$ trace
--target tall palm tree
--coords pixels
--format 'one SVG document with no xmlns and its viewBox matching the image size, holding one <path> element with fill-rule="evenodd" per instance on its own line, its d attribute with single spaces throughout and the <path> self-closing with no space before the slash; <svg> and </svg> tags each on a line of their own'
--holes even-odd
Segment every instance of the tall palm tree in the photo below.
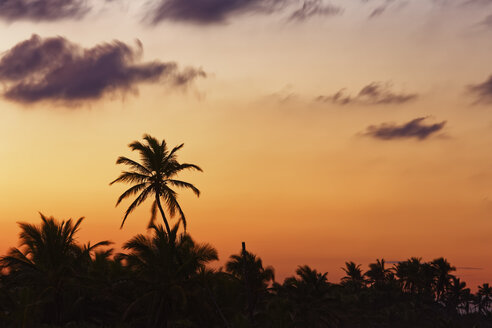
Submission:
<svg viewBox="0 0 492 328">
<path fill-rule="evenodd" d="M 180 180 L 176 179 L 177 174 L 188 169 L 202 171 L 199 166 L 192 164 L 178 162 L 176 154 L 185 144 L 180 144 L 169 151 L 165 140 L 159 141 L 155 138 L 146 134 L 143 136 L 144 142 L 136 141 L 128 144 L 132 151 L 138 151 L 140 155 L 140 163 L 126 157 L 121 156 L 117 159 L 116 164 L 123 164 L 129 167 L 129 171 L 123 171 L 118 178 L 111 182 L 110 185 L 119 182 L 128 183 L 133 185 L 120 196 L 117 201 L 116 206 L 123 200 L 132 196 L 138 194 L 126 211 L 121 226 L 122 228 L 130 213 L 150 196 L 154 196 L 149 227 L 150 229 L 155 219 L 157 207 L 158 208 L 164 222 L 168 235 L 172 233 L 162 205 L 161 200 L 164 202 L 171 218 L 178 213 L 186 231 L 186 219 L 181 207 L 177 199 L 177 192 L 171 188 L 173 187 L 189 189 L 194 192 L 196 196 L 200 196 L 200 191 L 193 184 Z"/>
</svg>

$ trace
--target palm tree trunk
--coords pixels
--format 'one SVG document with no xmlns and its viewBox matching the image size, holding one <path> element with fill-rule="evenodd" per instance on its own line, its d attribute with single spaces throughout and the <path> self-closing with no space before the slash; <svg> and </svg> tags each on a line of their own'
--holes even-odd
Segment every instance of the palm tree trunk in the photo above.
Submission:
<svg viewBox="0 0 492 328">
<path fill-rule="evenodd" d="M 156 193 L 156 201 L 166 227 L 167 233 L 168 233 L 168 237 L 171 244 L 172 250 L 177 261 L 179 265 L 183 265 L 183 262 L 180 255 L 179 254 L 176 249 L 175 241 L 177 236 L 171 236 L 171 232 L 170 227 L 167 220 L 161 204 L 160 201 L 160 194 Z"/>
<path fill-rule="evenodd" d="M 156 193 L 156 202 L 160 211 L 162 217 L 166 227 L 166 229 L 168 233 L 169 238 L 171 238 L 171 232 L 170 227 L 167 220 L 161 204 L 160 201 L 160 194 L 158 193 Z"/>
</svg>

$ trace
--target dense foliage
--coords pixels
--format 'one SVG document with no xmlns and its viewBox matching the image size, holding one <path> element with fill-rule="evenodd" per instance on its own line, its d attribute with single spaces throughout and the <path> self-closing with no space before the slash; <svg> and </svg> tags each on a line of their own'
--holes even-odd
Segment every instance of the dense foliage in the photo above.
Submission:
<svg viewBox="0 0 492 328">
<path fill-rule="evenodd" d="M 20 223 L 20 247 L 11 249 L 0 261 L 2 268 L 0 291 L 0 327 L 211 327 L 238 328 L 245 327 L 296 328 L 348 327 L 492 327 L 492 287 L 483 283 L 474 295 L 463 281 L 453 275 L 455 269 L 443 257 L 427 263 L 416 257 L 389 266 L 382 259 L 370 264 L 366 272 L 355 262 L 345 262 L 345 275 L 340 283 L 328 282 L 327 275 L 307 266 L 299 266 L 295 275 L 286 279 L 281 283 L 275 281 L 273 268 L 264 266 L 259 257 L 245 250 L 230 257 L 224 268 L 212 269 L 209 264 L 219 258 L 215 248 L 208 244 L 197 243 L 187 232 L 180 232 L 179 223 L 173 227 L 170 234 L 161 225 L 152 225 L 147 234 L 137 234 L 122 246 L 123 252 L 114 254 L 107 241 L 94 244 L 79 244 L 75 238 L 83 219 L 60 221 L 42 216 L 40 225 Z"/>
</svg>

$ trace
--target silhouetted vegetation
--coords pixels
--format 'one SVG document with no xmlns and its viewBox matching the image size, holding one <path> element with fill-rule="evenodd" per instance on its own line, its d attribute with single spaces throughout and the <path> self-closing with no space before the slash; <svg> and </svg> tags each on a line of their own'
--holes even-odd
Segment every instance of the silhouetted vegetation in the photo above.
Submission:
<svg viewBox="0 0 492 328">
<path fill-rule="evenodd" d="M 169 235 L 163 225 L 152 225 L 148 234 L 138 234 L 124 244 L 121 253 L 114 254 L 107 241 L 94 244 L 78 244 L 75 237 L 83 219 L 60 221 L 42 216 L 40 225 L 20 223 L 20 247 L 11 249 L 0 261 L 3 271 L 0 288 L 0 326 L 5 327 L 267 327 L 275 328 L 362 327 L 492 327 L 492 286 L 483 283 L 474 295 L 463 281 L 453 275 L 455 268 L 442 257 L 426 263 L 419 258 L 412 258 L 389 267 L 382 259 L 370 264 L 366 272 L 355 262 L 347 262 L 343 269 L 346 275 L 337 283 L 328 281 L 327 275 L 305 265 L 299 266 L 294 276 L 285 279 L 283 283 L 275 282 L 273 267 L 265 267 L 258 256 L 245 250 L 231 256 L 224 268 L 214 269 L 209 265 L 218 258 L 217 250 L 211 245 L 197 242 L 186 232 L 180 232 L 179 223 L 174 226 Z"/>
<path fill-rule="evenodd" d="M 183 145 L 167 151 L 166 144 L 146 135 L 147 145 L 135 142 L 129 146 L 141 154 L 141 164 L 121 156 L 117 162 L 131 166 L 132 171 L 123 172 L 114 182 L 129 182 L 134 185 L 119 198 L 118 203 L 125 198 L 140 193 L 126 212 L 125 217 L 149 195 L 154 195 L 154 204 L 147 234 L 138 234 L 122 245 L 120 253 L 115 253 L 109 241 L 79 244 L 76 237 L 83 219 L 61 221 L 41 215 L 41 225 L 20 223 L 20 247 L 12 249 L 0 259 L 0 327 L 82 327 L 245 328 L 408 327 L 492 327 L 492 287 L 483 283 L 474 294 L 454 273 L 456 269 L 444 257 L 427 262 L 415 257 L 389 266 L 383 259 L 378 259 L 365 270 L 356 262 L 346 262 L 342 269 L 345 275 L 339 283 L 329 281 L 327 274 L 305 265 L 299 266 L 294 275 L 281 282 L 276 282 L 274 268 L 264 265 L 260 257 L 243 248 L 238 254 L 232 254 L 223 268 L 213 268 L 210 264 L 218 259 L 218 252 L 212 245 L 195 241 L 183 228 L 185 217 L 170 186 L 190 188 L 198 195 L 198 188 L 174 178 L 176 174 L 186 168 L 200 169 L 196 165 L 178 163 L 175 154 Z M 163 199 L 170 214 L 179 213 L 179 221 L 171 227 L 159 203 Z M 156 207 L 160 209 L 164 225 L 154 223 Z"/>
</svg>

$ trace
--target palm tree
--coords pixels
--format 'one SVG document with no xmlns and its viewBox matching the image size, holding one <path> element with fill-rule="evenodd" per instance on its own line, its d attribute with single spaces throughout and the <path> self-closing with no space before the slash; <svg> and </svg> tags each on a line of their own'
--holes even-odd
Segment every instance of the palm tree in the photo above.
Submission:
<svg viewBox="0 0 492 328">
<path fill-rule="evenodd" d="M 445 292 L 450 286 L 453 275 L 450 273 L 456 270 L 456 268 L 452 266 L 447 260 L 441 257 L 441 258 L 434 259 L 431 263 L 431 265 L 434 269 L 435 279 L 435 288 L 437 302 L 441 300 Z"/>
<path fill-rule="evenodd" d="M 146 200 L 148 196 L 153 195 L 154 199 L 151 212 L 151 219 L 148 226 L 151 227 L 155 219 L 156 213 L 158 207 L 169 235 L 171 230 L 161 203 L 161 199 L 164 202 L 171 218 L 178 213 L 186 231 L 186 219 L 181 207 L 177 200 L 177 192 L 171 188 L 174 187 L 189 189 L 194 192 L 196 196 L 200 196 L 200 191 L 192 184 L 176 179 L 177 174 L 188 169 L 202 171 L 199 166 L 192 164 L 178 162 L 176 156 L 177 151 L 185 145 L 181 144 L 169 151 L 165 140 L 159 141 L 155 138 L 149 135 L 145 134 L 143 138 L 145 142 L 135 141 L 129 144 L 132 151 L 138 151 L 140 155 L 140 163 L 131 159 L 122 156 L 117 159 L 116 164 L 123 164 L 128 166 L 130 170 L 122 172 L 119 177 L 110 183 L 111 185 L 117 182 L 134 184 L 120 196 L 117 201 L 116 206 L 123 200 L 137 194 L 138 195 L 128 208 L 122 221 L 121 228 L 122 228 L 129 214 L 138 206 Z"/>
<path fill-rule="evenodd" d="M 270 266 L 264 267 L 261 259 L 254 254 L 243 249 L 241 254 L 230 255 L 230 258 L 225 267 L 227 272 L 241 283 L 244 288 L 246 304 L 246 312 L 251 323 L 253 323 L 255 311 L 259 302 L 267 293 L 270 282 L 274 281 L 274 268 Z"/>
<path fill-rule="evenodd" d="M 201 273 L 205 270 L 208 263 L 218 259 L 217 250 L 210 245 L 197 243 L 186 233 L 178 234 L 179 221 L 172 229 L 170 234 L 166 233 L 162 226 L 151 226 L 152 236 L 147 236 L 140 233 L 124 244 L 123 249 L 129 252 L 125 254 L 120 254 L 116 257 L 123 260 L 135 275 L 136 281 L 140 287 L 135 299 L 126 310 L 124 317 L 138 316 L 140 326 L 153 327 L 162 326 L 167 327 L 168 323 L 176 322 L 188 317 L 187 308 L 192 301 L 190 299 L 197 290 L 201 289 Z M 180 259 L 179 263 L 176 262 L 175 252 L 179 255 Z M 144 317 L 139 319 L 139 313 L 144 313 Z M 201 305 L 205 306 L 203 300 L 199 300 Z"/>
<path fill-rule="evenodd" d="M 356 289 L 359 289 L 366 285 L 366 281 L 362 272 L 361 266 L 352 261 L 349 262 L 345 262 L 345 268 L 342 267 L 342 270 L 345 272 L 346 276 L 342 277 L 341 281 L 343 285 L 352 286 Z"/>
<path fill-rule="evenodd" d="M 87 269 L 87 263 L 91 260 L 95 250 L 101 246 L 108 246 L 110 241 L 104 241 L 94 244 L 81 245 L 76 242 L 75 237 L 83 220 L 81 217 L 74 223 L 71 219 L 59 222 L 52 217 L 48 218 L 41 214 L 42 222 L 40 226 L 27 223 L 18 223 L 21 228 L 20 239 L 20 248 L 10 248 L 8 255 L 0 258 L 0 269 L 7 269 L 10 283 L 14 286 L 20 286 L 20 290 L 27 291 L 31 295 L 24 309 L 18 309 L 26 314 L 31 312 L 31 318 L 22 317 L 22 321 L 30 320 L 39 320 L 45 322 L 60 323 L 67 319 L 71 311 L 71 305 L 83 298 L 83 293 L 80 278 Z"/>
<path fill-rule="evenodd" d="M 407 260 L 397 263 L 394 267 L 395 273 L 402 286 L 403 291 L 409 292 L 411 294 L 419 294 L 433 297 L 433 291 L 435 276 L 435 268 L 428 263 L 423 263 L 421 258 L 413 257 Z"/>
<path fill-rule="evenodd" d="M 286 278 L 282 287 L 284 293 L 291 303 L 290 315 L 295 327 L 304 328 L 321 328 L 337 326 L 338 318 L 336 312 L 339 308 L 337 300 L 331 292 L 332 286 L 327 279 L 327 272 L 322 273 L 306 265 L 298 267 L 296 271 L 297 277 L 292 277 Z"/>
<path fill-rule="evenodd" d="M 478 290 L 477 294 L 479 311 L 482 313 L 486 314 L 490 313 L 491 309 L 492 299 L 492 287 L 487 283 L 485 283 L 480 286 L 478 286 Z"/>
<path fill-rule="evenodd" d="M 381 260 L 377 259 L 377 261 L 378 262 L 369 264 L 369 269 L 365 274 L 370 282 L 375 286 L 381 284 L 390 278 L 391 278 L 392 274 L 391 269 L 389 269 L 385 268 L 385 261 L 386 260 L 382 259 Z"/>
<path fill-rule="evenodd" d="M 455 277 L 452 277 L 450 286 L 447 293 L 446 297 L 448 309 L 461 315 L 463 311 L 468 311 L 470 300 L 470 289 L 466 287 L 466 283 Z"/>
</svg>

